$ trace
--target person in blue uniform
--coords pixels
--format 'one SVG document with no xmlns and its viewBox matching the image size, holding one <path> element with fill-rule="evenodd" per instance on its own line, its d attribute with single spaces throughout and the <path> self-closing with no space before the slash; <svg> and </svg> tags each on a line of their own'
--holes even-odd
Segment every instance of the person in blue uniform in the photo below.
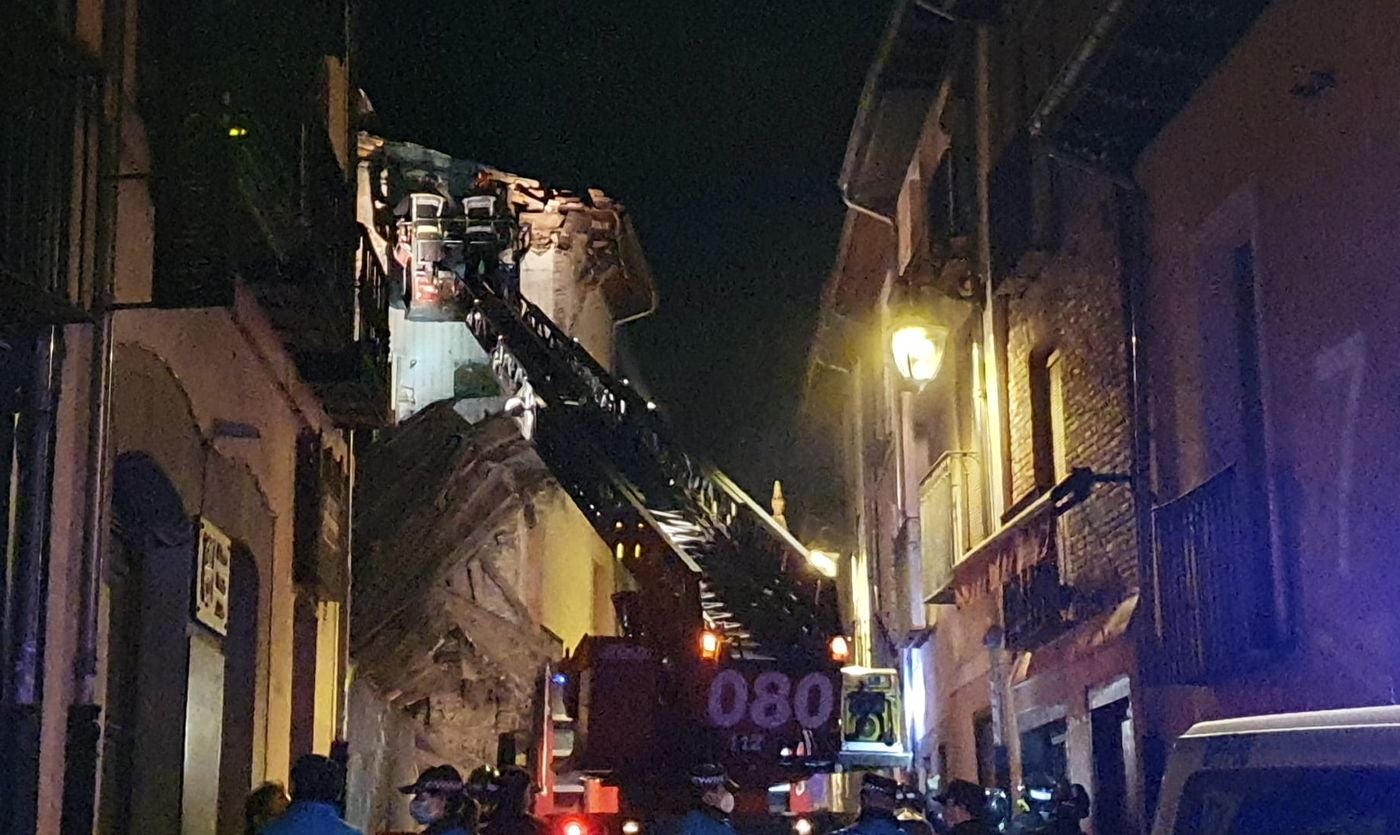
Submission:
<svg viewBox="0 0 1400 835">
<path fill-rule="evenodd" d="M 425 769 L 414 783 L 400 788 L 401 793 L 411 796 L 410 813 L 415 822 L 426 827 L 423 831 L 426 835 L 474 835 L 477 819 L 475 802 L 467 795 L 465 783 L 456 768 L 445 764 Z"/>
<path fill-rule="evenodd" d="M 491 784 L 494 788 L 491 798 L 492 813 L 488 821 L 478 831 L 487 835 L 546 835 L 547 829 L 544 823 L 530 814 L 535 788 L 530 776 L 525 770 L 515 766 L 509 766 L 502 769 Z"/>
<path fill-rule="evenodd" d="M 703 764 L 692 771 L 690 782 L 695 799 L 695 807 L 682 819 L 677 835 L 737 835 L 730 820 L 735 804 L 734 789 L 738 788 L 729 778 L 722 767 L 712 764 Z"/>
<path fill-rule="evenodd" d="M 838 831 L 837 835 L 903 835 L 897 816 L 900 788 L 897 781 L 879 774 L 867 773 L 863 779 L 860 794 L 860 811 L 856 822 L 849 827 Z"/>
<path fill-rule="evenodd" d="M 339 808 L 343 802 L 345 787 L 345 770 L 340 764 L 322 755 L 308 754 L 299 758 L 291 769 L 291 804 L 284 813 L 261 830 L 262 835 L 360 835 L 359 831 L 351 827 L 340 818 Z"/>
</svg>

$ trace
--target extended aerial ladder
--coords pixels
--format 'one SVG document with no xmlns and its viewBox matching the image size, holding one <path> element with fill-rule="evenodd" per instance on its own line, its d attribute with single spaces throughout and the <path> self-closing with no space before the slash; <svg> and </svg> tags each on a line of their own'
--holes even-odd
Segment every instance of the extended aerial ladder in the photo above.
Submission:
<svg viewBox="0 0 1400 835">
<path fill-rule="evenodd" d="M 467 251 L 446 265 L 410 261 L 402 266 L 443 286 L 456 283 L 451 318 L 462 320 L 483 348 L 525 435 L 636 585 L 615 596 L 621 639 L 587 639 L 572 663 L 567 699 L 575 716 L 583 700 L 593 720 L 580 768 L 621 783 L 663 780 L 667 769 L 683 770 L 699 758 L 725 761 L 756 788 L 832 767 L 840 747 L 840 663 L 846 659 L 832 647 L 844 647 L 834 585 L 809 567 L 805 547 L 721 471 L 681 447 L 660 411 L 625 382 L 617 379 L 518 290 L 514 257 L 494 257 L 520 244 L 514 217 L 497 218 L 498 239 L 493 243 L 479 235 L 483 222 L 414 216 L 398 226 L 402 243 L 412 254 Z M 609 714 L 617 720 L 611 734 L 598 729 Z M 460 234 L 469 222 L 479 232 L 472 241 Z"/>
<path fill-rule="evenodd" d="M 729 478 L 708 463 L 684 450 L 655 406 L 610 373 L 534 304 L 519 294 L 510 266 L 486 257 L 456 270 L 456 314 L 490 355 L 492 369 L 512 403 L 523 430 L 606 543 L 626 562 L 658 546 L 696 578 L 700 619 L 742 657 L 779 659 L 808 654 L 824 656 L 839 628 L 834 589 L 808 567 L 805 548 Z M 450 252 L 459 247 L 450 219 L 418 217 L 400 227 L 409 235 L 432 238 L 432 247 L 407 242 L 414 254 Z M 517 237 L 512 227 L 500 228 L 498 250 L 509 251 Z M 437 268 L 421 262 L 406 266 L 415 272 Z M 655 629 L 655 624 L 636 623 L 638 630 Z M 661 590 L 643 587 L 644 596 Z"/>
</svg>

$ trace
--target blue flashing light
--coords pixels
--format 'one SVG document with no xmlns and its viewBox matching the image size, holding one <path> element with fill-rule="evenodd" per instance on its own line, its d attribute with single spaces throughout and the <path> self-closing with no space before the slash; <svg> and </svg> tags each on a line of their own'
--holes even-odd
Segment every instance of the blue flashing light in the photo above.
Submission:
<svg viewBox="0 0 1400 835">
<path fill-rule="evenodd" d="M 566 675 L 562 673 L 554 673 L 551 677 L 552 682 L 557 685 L 562 686 L 567 684 L 568 679 Z"/>
</svg>

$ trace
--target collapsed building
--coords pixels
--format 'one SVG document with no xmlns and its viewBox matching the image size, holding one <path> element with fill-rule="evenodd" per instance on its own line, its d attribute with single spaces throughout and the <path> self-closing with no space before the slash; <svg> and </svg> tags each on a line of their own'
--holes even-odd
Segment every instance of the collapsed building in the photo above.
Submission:
<svg viewBox="0 0 1400 835">
<path fill-rule="evenodd" d="M 409 299 L 411 274 L 394 254 L 404 198 L 427 187 L 451 196 L 466 193 L 482 174 L 503 185 L 523 238 L 518 263 L 519 290 L 606 369 L 613 365 L 615 327 L 655 309 L 655 288 L 625 208 L 597 190 L 575 194 L 418 146 L 360 135 L 356 211 L 391 282 L 391 373 L 395 422 L 362 451 L 354 534 L 360 553 L 353 580 L 354 605 L 350 640 L 354 674 L 349 703 L 351 821 L 370 829 L 406 825 L 394 787 L 410 781 L 423 765 L 448 762 L 463 770 L 522 757 L 532 729 L 547 721 L 542 675 L 585 635 L 615 634 L 612 595 L 627 586 L 626 573 L 505 411 L 507 401 L 491 374 L 489 357 L 461 321 L 419 320 Z"/>
</svg>

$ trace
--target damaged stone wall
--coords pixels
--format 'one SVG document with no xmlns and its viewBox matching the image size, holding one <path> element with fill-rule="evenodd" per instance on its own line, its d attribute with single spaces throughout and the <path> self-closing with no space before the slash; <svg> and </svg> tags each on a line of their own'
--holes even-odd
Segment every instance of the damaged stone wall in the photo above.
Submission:
<svg viewBox="0 0 1400 835">
<path fill-rule="evenodd" d="M 365 833 L 414 830 L 415 825 L 408 814 L 408 803 L 397 787 L 413 782 L 419 772 L 419 758 L 416 742 L 416 720 L 408 713 L 390 705 L 380 692 L 365 679 L 356 679 L 351 685 L 347 707 L 347 737 L 351 742 L 347 782 L 346 820 Z"/>
<path fill-rule="evenodd" d="M 370 828 L 394 824 L 398 812 L 392 790 L 422 767 L 445 762 L 465 771 L 496 760 L 498 735 L 532 729 L 537 690 L 544 665 L 561 657 L 564 646 L 543 625 L 537 585 L 542 572 L 539 553 L 528 547 L 529 540 L 577 535 L 554 524 L 555 512 L 540 514 L 538 507 L 555 508 L 565 496 L 511 419 L 497 416 L 470 423 L 446 400 L 386 432 L 362 454 L 356 526 L 357 559 L 351 648 L 356 674 L 351 707 L 352 781 L 363 796 L 355 802 L 358 819 Z M 558 589 L 558 595 L 591 595 L 591 589 Z"/>
</svg>

